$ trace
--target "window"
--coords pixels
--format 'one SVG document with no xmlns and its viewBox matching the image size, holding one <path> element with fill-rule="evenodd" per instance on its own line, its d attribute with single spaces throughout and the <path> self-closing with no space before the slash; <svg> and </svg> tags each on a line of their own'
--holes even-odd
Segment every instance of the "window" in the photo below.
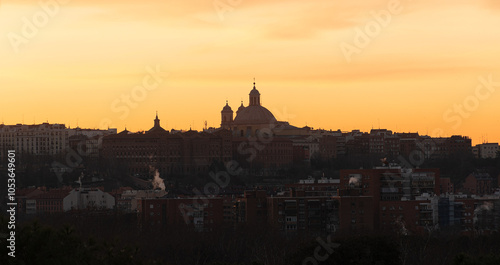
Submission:
<svg viewBox="0 0 500 265">
<path fill-rule="evenodd" d="M 153 204 L 150 204 L 150 209 L 153 209 L 154 208 Z"/>
</svg>

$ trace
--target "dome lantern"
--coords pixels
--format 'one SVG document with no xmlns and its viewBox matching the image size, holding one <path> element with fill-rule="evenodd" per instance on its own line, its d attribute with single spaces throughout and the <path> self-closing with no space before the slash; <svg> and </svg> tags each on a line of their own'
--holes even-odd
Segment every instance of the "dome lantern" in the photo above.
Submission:
<svg viewBox="0 0 500 265">
<path fill-rule="evenodd" d="M 255 85 L 255 81 L 253 84 L 254 84 L 253 88 L 250 92 L 249 97 L 249 105 L 252 106 L 260 106 L 260 92 L 256 89 Z"/>
</svg>

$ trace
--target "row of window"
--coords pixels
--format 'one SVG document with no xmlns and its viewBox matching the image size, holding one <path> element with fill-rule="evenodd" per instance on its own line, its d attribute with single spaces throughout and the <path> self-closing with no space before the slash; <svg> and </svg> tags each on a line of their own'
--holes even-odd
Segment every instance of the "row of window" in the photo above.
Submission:
<svg viewBox="0 0 500 265">
<path fill-rule="evenodd" d="M 391 206 L 390 205 L 389 210 L 394 210 L 396 209 L 395 206 Z M 386 206 L 383 206 L 382 209 L 382 211 L 385 211 L 386 210 Z M 397 207 L 400 209 L 398 210 L 402 210 L 405 209 L 401 206 Z M 416 206 L 415 209 L 418 210 L 418 206 Z"/>
</svg>

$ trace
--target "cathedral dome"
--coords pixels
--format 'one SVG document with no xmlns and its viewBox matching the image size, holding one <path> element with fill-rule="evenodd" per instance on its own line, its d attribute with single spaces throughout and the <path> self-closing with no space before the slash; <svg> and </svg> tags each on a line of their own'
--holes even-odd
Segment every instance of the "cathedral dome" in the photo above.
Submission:
<svg viewBox="0 0 500 265">
<path fill-rule="evenodd" d="M 239 125 L 263 124 L 269 124 L 274 123 L 277 121 L 273 114 L 269 110 L 262 106 L 258 105 L 251 105 L 238 110 L 237 116 L 234 120 L 234 124 Z"/>
<path fill-rule="evenodd" d="M 242 100 L 241 104 L 236 113 L 238 114 L 240 112 L 244 109 L 245 109 L 244 104 L 243 106 L 243 102 Z"/>
<path fill-rule="evenodd" d="M 254 82 L 254 86 L 249 95 L 252 96 L 260 96 L 260 92 L 255 88 L 255 84 Z"/>
</svg>

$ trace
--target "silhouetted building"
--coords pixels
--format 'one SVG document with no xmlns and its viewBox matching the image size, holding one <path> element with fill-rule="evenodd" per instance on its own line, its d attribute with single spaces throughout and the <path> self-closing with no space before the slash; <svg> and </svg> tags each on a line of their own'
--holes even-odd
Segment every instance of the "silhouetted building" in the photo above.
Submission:
<svg viewBox="0 0 500 265">
<path fill-rule="evenodd" d="M 340 157 L 341 156 L 345 156 L 346 150 L 346 141 L 345 137 L 341 135 L 339 136 L 327 135 L 325 135 L 320 138 L 319 139 L 319 152 L 322 158 L 327 160 Z"/>
<path fill-rule="evenodd" d="M 455 202 L 461 202 L 463 205 L 463 222 L 461 223 L 462 231 L 466 232 L 470 231 L 473 231 L 474 227 L 475 202 L 475 198 L 471 198 L 466 195 L 455 195 Z"/>
<path fill-rule="evenodd" d="M 440 193 L 450 193 L 450 194 L 454 193 L 454 188 L 453 183 L 452 183 L 450 178 L 440 178 Z"/>
<path fill-rule="evenodd" d="M 25 153 L 35 155 L 54 155 L 64 152 L 69 146 L 69 138 L 72 136 L 86 136 L 88 139 L 96 136 L 102 136 L 116 133 L 116 129 L 101 130 L 97 129 L 66 128 L 64 124 L 57 124 L 41 123 L 43 124 L 29 125 L 20 124 L 14 125 L 0 125 L 0 145 L 2 154 L 4 150 L 11 149 L 15 149 L 17 153 Z"/>
<path fill-rule="evenodd" d="M 481 195 L 485 195 L 492 194 L 494 191 L 493 184 L 494 186 L 494 178 L 491 177 L 489 173 L 483 172 L 474 172 L 467 177 L 463 185 L 462 192 L 468 194 Z"/>
<path fill-rule="evenodd" d="M 226 104 L 221 112 L 221 128 L 226 129 L 231 129 L 233 124 L 233 112 L 231 108 L 228 104 L 228 101 L 226 101 Z"/>
<path fill-rule="evenodd" d="M 272 174 L 279 170 L 288 168 L 292 165 L 294 156 L 293 150 L 293 144 L 290 139 L 279 137 L 273 137 L 269 142 L 256 142 L 244 137 L 233 137 L 233 158 L 245 168 L 254 173 L 265 172 Z"/>
<path fill-rule="evenodd" d="M 115 208 L 115 198 L 107 192 L 103 192 L 100 188 L 77 188 L 70 191 L 67 196 L 63 200 L 63 211 L 80 210 L 103 210 L 105 209 L 110 210 Z"/>
<path fill-rule="evenodd" d="M 471 139 L 467 137 L 455 135 L 448 138 L 434 138 L 427 136 L 419 136 L 418 133 L 398 133 L 392 134 L 392 131 L 384 129 L 373 130 L 369 133 L 363 133 L 357 130 L 343 134 L 346 138 L 346 152 L 348 156 L 355 157 L 362 155 L 372 155 L 395 157 L 399 156 L 408 157 L 423 154 L 422 159 L 441 159 L 453 156 L 468 156 L 472 154 Z"/>
<path fill-rule="evenodd" d="M 257 90 L 254 81 L 253 88 L 249 94 L 249 105 L 245 107 L 242 100 L 241 104 L 236 112 L 236 115 L 233 120 L 233 112 L 227 101 L 221 112 L 221 128 L 231 128 L 234 137 L 253 137 L 264 138 L 275 135 L 310 135 L 309 130 L 305 128 L 298 128 L 283 121 L 278 121 L 270 111 L 261 104 L 261 93 Z"/>
<path fill-rule="evenodd" d="M 338 192 L 340 188 L 340 179 L 327 178 L 323 177 L 317 180 L 317 182 L 314 178 L 310 177 L 308 179 L 300 180 L 299 183 L 286 184 L 285 187 L 288 190 L 295 189 L 293 190 L 298 190 L 303 192 L 305 196 L 335 196 L 339 195 Z"/>
<path fill-rule="evenodd" d="M 114 209 L 115 205 L 115 198 L 111 195 L 98 188 L 84 188 L 72 189 L 69 187 L 65 187 L 58 189 L 53 189 L 47 190 L 43 187 L 41 188 L 37 188 L 21 190 L 18 193 L 22 195 L 17 198 L 20 205 L 19 212 L 27 214 L 43 214 L 60 213 L 75 210 L 93 210 Z"/>
<path fill-rule="evenodd" d="M 61 189 L 55 189 L 44 192 L 33 197 L 28 200 L 27 199 L 27 203 L 32 205 L 36 205 L 35 209 L 30 208 L 29 212 L 33 213 L 34 212 L 38 214 L 43 214 L 58 213 L 68 210 L 64 208 L 64 204 L 65 198 L 67 198 L 70 193 L 71 189 L 63 188 Z"/>
<path fill-rule="evenodd" d="M 465 212 L 464 203 L 456 200 L 453 196 L 451 197 L 440 197 L 438 203 L 438 214 L 439 226 L 442 228 L 449 226 L 455 226 L 460 229 L 462 229 L 462 224 L 464 224 L 465 220 L 464 216 Z"/>
<path fill-rule="evenodd" d="M 419 134 L 417 133 L 395 133 L 396 137 L 399 137 L 400 141 L 400 154 L 404 156 L 405 157 L 409 157 L 411 153 L 421 149 L 417 149 L 417 141 L 419 138 Z"/>
<path fill-rule="evenodd" d="M 34 197 L 41 194 L 45 192 L 45 189 L 32 187 L 33 188 L 20 189 L 16 190 L 16 196 L 15 196 L 17 204 L 17 212 L 21 214 L 36 214 L 36 200 L 33 200 Z"/>
<path fill-rule="evenodd" d="M 374 227 L 372 198 L 365 196 L 306 196 L 301 192 L 292 192 L 287 195 L 280 197 L 268 197 L 268 221 L 271 226 L 281 230 L 289 232 L 298 231 L 307 231 L 315 234 L 341 232 L 352 234 L 372 231 Z"/>
<path fill-rule="evenodd" d="M 393 202 L 405 200 L 414 200 L 423 194 L 440 195 L 439 178 L 439 169 L 404 169 L 398 166 L 396 167 L 382 167 L 374 169 L 366 169 L 344 170 L 340 170 L 340 188 L 343 190 L 349 190 L 354 191 L 361 196 L 369 196 L 373 198 L 373 206 L 378 209 L 383 201 L 388 201 Z M 379 227 L 379 216 L 377 210 L 375 213 L 375 227 Z"/>
<path fill-rule="evenodd" d="M 483 198 L 475 200 L 474 215 L 474 231 L 479 234 L 491 233 L 500 231 L 500 199 L 497 197 L 493 198 Z"/>
<path fill-rule="evenodd" d="M 479 144 L 475 146 L 477 151 L 477 157 L 480 158 L 484 159 L 487 158 L 496 158 L 500 149 L 500 147 L 498 143 L 482 143 L 484 144 Z"/>
<path fill-rule="evenodd" d="M 157 115 L 153 127 L 146 132 L 132 133 L 126 130 L 114 135 L 108 136 L 103 139 L 103 156 L 118 165 L 126 169 L 126 172 L 144 176 L 149 174 L 152 169 L 156 169 L 162 174 L 184 174 L 193 175 L 202 172 L 208 172 L 209 168 L 214 162 L 227 163 L 232 159 L 232 144 L 230 131 L 226 130 L 218 130 L 212 133 L 193 131 L 170 133 L 162 128 Z"/>
<path fill-rule="evenodd" d="M 243 223 L 253 225 L 264 225 L 267 221 L 267 196 L 266 191 L 262 190 L 258 190 L 252 191 L 246 190 L 244 194 L 243 198 L 240 198 L 235 201 L 235 209 L 236 219 L 238 223 Z"/>
</svg>

